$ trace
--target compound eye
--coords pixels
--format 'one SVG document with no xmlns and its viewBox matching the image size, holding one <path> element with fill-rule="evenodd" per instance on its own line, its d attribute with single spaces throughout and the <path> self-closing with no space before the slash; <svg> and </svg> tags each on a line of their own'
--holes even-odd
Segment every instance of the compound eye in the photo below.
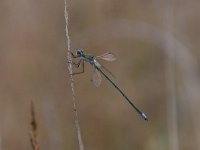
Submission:
<svg viewBox="0 0 200 150">
<path fill-rule="evenodd" d="M 81 53 L 78 49 L 77 54 L 77 55 L 81 55 Z"/>
<path fill-rule="evenodd" d="M 83 54 L 83 50 L 78 50 L 76 54 L 78 55 L 76 56 L 82 56 Z"/>
</svg>

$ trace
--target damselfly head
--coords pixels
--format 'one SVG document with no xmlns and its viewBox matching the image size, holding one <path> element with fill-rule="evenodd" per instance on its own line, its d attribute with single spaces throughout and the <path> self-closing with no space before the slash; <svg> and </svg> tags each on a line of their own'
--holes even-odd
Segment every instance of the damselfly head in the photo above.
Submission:
<svg viewBox="0 0 200 150">
<path fill-rule="evenodd" d="M 83 50 L 77 50 L 76 53 L 76 55 L 80 57 L 84 54 Z"/>
</svg>

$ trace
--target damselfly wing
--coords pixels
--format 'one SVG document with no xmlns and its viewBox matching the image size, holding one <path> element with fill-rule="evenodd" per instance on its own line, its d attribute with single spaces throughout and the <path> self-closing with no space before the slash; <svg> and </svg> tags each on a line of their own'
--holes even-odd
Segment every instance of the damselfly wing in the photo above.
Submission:
<svg viewBox="0 0 200 150">
<path fill-rule="evenodd" d="M 92 77 L 92 81 L 95 86 L 98 87 L 100 86 L 102 79 L 100 72 L 94 67 L 94 72 Z"/>
<path fill-rule="evenodd" d="M 99 87 L 101 83 L 102 79 L 100 72 L 94 67 L 94 71 L 92 79 L 93 84 L 97 87 Z M 96 58 L 101 59 L 108 61 L 112 61 L 116 60 L 116 56 L 113 54 L 109 52 L 108 52 L 106 53 L 105 53 L 96 57 Z M 115 76 L 108 70 L 108 69 L 101 65 L 102 66 L 98 66 L 105 70 L 113 77 Z"/>
<path fill-rule="evenodd" d="M 108 61 L 112 61 L 116 60 L 116 56 L 113 54 L 109 52 L 108 52 L 106 53 L 105 53 L 96 57 L 98 59 L 102 59 Z"/>
</svg>

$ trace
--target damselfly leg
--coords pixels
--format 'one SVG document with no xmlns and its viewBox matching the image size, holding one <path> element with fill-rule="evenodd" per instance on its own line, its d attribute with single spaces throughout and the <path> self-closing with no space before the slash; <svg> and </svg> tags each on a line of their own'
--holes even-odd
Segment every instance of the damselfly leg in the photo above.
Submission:
<svg viewBox="0 0 200 150">
<path fill-rule="evenodd" d="M 81 58 L 78 62 L 79 63 L 72 62 L 74 61 L 71 62 L 72 64 L 75 68 L 79 68 L 82 63 L 82 70 L 81 71 L 72 73 L 71 75 L 76 75 L 84 73 L 84 62 Z"/>
<path fill-rule="evenodd" d="M 78 56 L 72 52 L 70 52 L 72 57 L 74 58 L 78 58 Z"/>
</svg>

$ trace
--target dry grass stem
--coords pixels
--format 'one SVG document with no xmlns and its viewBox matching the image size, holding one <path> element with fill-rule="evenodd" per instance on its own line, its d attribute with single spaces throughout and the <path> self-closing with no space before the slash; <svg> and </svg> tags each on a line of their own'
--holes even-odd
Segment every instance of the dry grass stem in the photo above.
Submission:
<svg viewBox="0 0 200 150">
<path fill-rule="evenodd" d="M 79 122 L 77 109 L 76 104 L 75 94 L 74 85 L 74 80 L 72 74 L 73 70 L 72 69 L 72 64 L 70 63 L 68 63 L 68 68 L 70 75 L 71 86 L 72 94 L 73 107 L 74 113 L 74 118 L 76 130 L 78 139 L 79 147 L 80 150 L 84 150 L 84 147 L 81 134 L 80 126 Z M 70 39 L 68 25 L 69 20 L 68 17 L 67 4 L 66 0 L 64 0 L 65 4 L 65 8 L 64 13 L 66 26 L 65 30 L 65 34 L 67 39 L 67 58 L 69 62 L 72 62 L 70 46 Z"/>
<path fill-rule="evenodd" d="M 31 118 L 31 123 L 30 123 L 32 128 L 30 132 L 30 140 L 31 146 L 33 150 L 39 150 L 39 145 L 37 139 L 37 124 L 35 116 L 34 106 L 32 100 L 31 102 L 31 116 L 32 120 Z"/>
<path fill-rule="evenodd" d="M 0 134 L 0 150 L 3 150 L 2 145 L 2 136 Z"/>
</svg>

